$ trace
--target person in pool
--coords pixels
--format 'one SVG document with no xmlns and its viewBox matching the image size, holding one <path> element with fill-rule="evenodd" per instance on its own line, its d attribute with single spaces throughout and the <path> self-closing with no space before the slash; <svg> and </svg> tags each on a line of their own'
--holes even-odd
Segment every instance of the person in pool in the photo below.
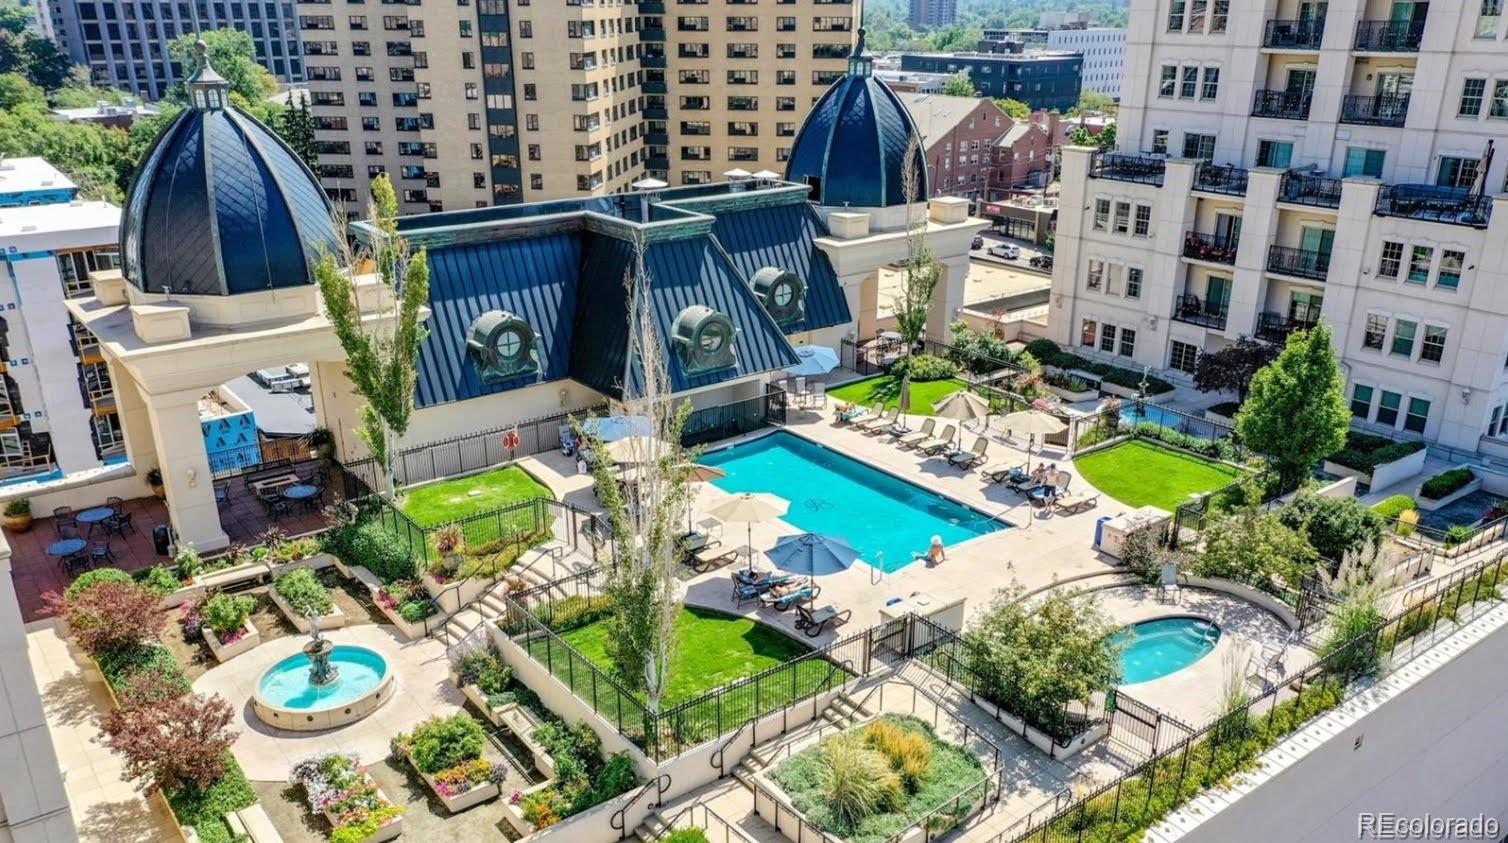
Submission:
<svg viewBox="0 0 1508 843">
<path fill-rule="evenodd" d="M 917 558 L 925 559 L 927 566 L 932 567 L 946 560 L 946 554 L 942 539 L 939 535 L 932 535 L 929 548 L 925 553 L 918 553 L 913 556 Z"/>
</svg>

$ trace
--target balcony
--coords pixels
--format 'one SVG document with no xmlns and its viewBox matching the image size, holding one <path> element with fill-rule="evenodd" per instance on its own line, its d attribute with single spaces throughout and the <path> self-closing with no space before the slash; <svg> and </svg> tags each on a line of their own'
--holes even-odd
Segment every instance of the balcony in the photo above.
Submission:
<svg viewBox="0 0 1508 843">
<path fill-rule="evenodd" d="M 1235 263 L 1237 248 L 1236 241 L 1228 237 L 1189 231 L 1186 235 L 1183 250 L 1183 257 L 1209 262 L 1230 265 Z"/>
<path fill-rule="evenodd" d="M 1338 208 L 1341 200 L 1342 180 L 1289 172 L 1284 174 L 1280 186 L 1278 199 L 1283 202 L 1320 207 Z"/>
<path fill-rule="evenodd" d="M 1429 185 L 1393 185 L 1381 191 L 1375 211 L 1379 215 L 1481 228 L 1488 227 L 1492 206 L 1492 197 L 1476 194 L 1465 188 L 1452 188 Z"/>
<path fill-rule="evenodd" d="M 666 31 L 662 28 L 647 28 L 639 30 L 640 40 L 644 42 L 666 42 Z"/>
<path fill-rule="evenodd" d="M 1097 153 L 1094 157 L 1090 171 L 1090 177 L 1162 186 L 1165 173 L 1166 159 L 1113 153 Z"/>
<path fill-rule="evenodd" d="M 650 120 L 668 120 L 668 111 L 666 107 L 662 106 L 650 106 L 643 109 L 644 118 Z"/>
<path fill-rule="evenodd" d="M 652 132 L 645 133 L 645 144 L 652 146 L 667 146 L 670 142 L 668 132 Z"/>
<path fill-rule="evenodd" d="M 666 94 L 668 91 L 667 83 L 663 81 L 647 81 L 642 84 L 643 91 L 647 94 Z"/>
<path fill-rule="evenodd" d="M 1290 334 L 1296 331 L 1312 328 L 1318 322 L 1314 320 L 1298 320 L 1277 312 L 1268 311 L 1260 314 L 1255 332 L 1257 338 L 1265 341 L 1282 344 L 1286 342 Z"/>
<path fill-rule="evenodd" d="M 657 55 L 645 55 L 640 58 L 640 65 L 644 68 L 654 68 L 663 69 L 667 67 L 667 60 L 665 55 L 661 54 Z"/>
<path fill-rule="evenodd" d="M 1262 47 L 1285 50 L 1318 50 L 1321 45 L 1324 27 L 1324 20 L 1268 20 L 1265 26 Z"/>
<path fill-rule="evenodd" d="M 664 14 L 666 6 L 665 2 L 660 2 L 660 0 L 644 0 L 638 3 L 638 10 L 640 14 L 646 14 L 651 15 Z"/>
<path fill-rule="evenodd" d="M 1203 162 L 1196 171 L 1194 187 L 1197 190 L 1228 195 L 1245 196 L 1248 184 L 1248 173 L 1247 169 L 1226 165 L 1214 165 L 1208 162 Z"/>
<path fill-rule="evenodd" d="M 1189 294 L 1180 297 L 1175 306 L 1175 310 L 1172 318 L 1178 321 L 1219 330 L 1225 330 L 1228 316 L 1228 305 Z"/>
<path fill-rule="evenodd" d="M 1259 117 L 1294 120 L 1307 120 L 1309 115 L 1312 95 L 1306 92 L 1296 92 L 1265 90 L 1258 90 L 1255 94 L 1251 115 L 1255 117 Z"/>
<path fill-rule="evenodd" d="M 1268 271 L 1285 275 L 1320 281 L 1326 280 L 1331 256 L 1328 252 L 1314 251 L 1276 245 L 1271 245 L 1269 249 L 1267 264 Z"/>
<path fill-rule="evenodd" d="M 652 156 L 644 159 L 646 169 L 651 171 L 664 172 L 669 170 L 670 166 L 670 162 L 668 157 L 658 157 Z"/>
<path fill-rule="evenodd" d="M 1405 95 L 1363 96 L 1347 95 L 1343 100 L 1339 123 L 1393 127 L 1402 127 L 1405 123 L 1410 97 Z"/>
<path fill-rule="evenodd" d="M 1353 46 L 1354 50 L 1362 52 L 1399 53 L 1415 53 L 1419 51 L 1425 23 L 1421 21 L 1398 22 L 1390 21 L 1363 21 L 1358 22 Z"/>
</svg>

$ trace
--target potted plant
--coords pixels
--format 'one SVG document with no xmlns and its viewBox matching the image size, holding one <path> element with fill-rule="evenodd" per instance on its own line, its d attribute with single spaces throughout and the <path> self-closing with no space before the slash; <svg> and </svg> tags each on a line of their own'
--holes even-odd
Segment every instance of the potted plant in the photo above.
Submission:
<svg viewBox="0 0 1508 843">
<path fill-rule="evenodd" d="M 252 649 L 260 643 L 260 633 L 250 621 L 250 615 L 256 605 L 256 599 L 249 595 L 232 595 L 221 592 L 206 601 L 199 613 L 202 632 L 218 662 L 223 662 Z"/>
<path fill-rule="evenodd" d="M 334 443 L 333 433 L 326 427 L 321 426 L 313 429 L 308 436 L 308 443 L 312 453 L 320 459 L 328 459 L 333 455 Z"/>
<path fill-rule="evenodd" d="M 6 530 L 16 533 L 22 533 L 28 531 L 33 523 L 30 501 L 26 498 L 17 498 L 6 503 L 3 512 L 3 524 Z"/>
<path fill-rule="evenodd" d="M 165 499 L 165 490 L 163 484 L 163 476 L 160 468 L 154 467 L 147 472 L 146 479 L 154 496 L 160 499 Z"/>
</svg>

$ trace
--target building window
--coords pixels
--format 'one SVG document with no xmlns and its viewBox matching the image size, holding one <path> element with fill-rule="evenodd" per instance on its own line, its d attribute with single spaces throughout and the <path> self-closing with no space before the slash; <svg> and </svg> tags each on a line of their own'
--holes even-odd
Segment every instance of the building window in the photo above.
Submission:
<svg viewBox="0 0 1508 843">
<path fill-rule="evenodd" d="M 1212 135 L 1185 132 L 1184 136 L 1183 151 L 1183 157 L 1199 159 L 1207 161 L 1213 160 L 1215 154 L 1216 136 Z"/>
<path fill-rule="evenodd" d="M 1422 284 L 1428 281 L 1434 251 L 1432 247 L 1415 245 L 1412 250 L 1409 263 L 1407 278 L 1409 282 Z"/>
<path fill-rule="evenodd" d="M 1138 204 L 1135 210 L 1135 217 L 1133 231 L 1134 235 L 1144 237 L 1149 235 L 1150 229 L 1151 205 Z"/>
<path fill-rule="evenodd" d="M 1114 227 L 1114 233 L 1121 234 L 1126 234 L 1129 230 L 1130 204 L 1127 202 L 1115 202 Z"/>
<path fill-rule="evenodd" d="M 1181 68 L 1181 82 L 1179 92 L 1179 98 L 1192 99 L 1196 97 L 1198 86 L 1199 68 L 1191 65 Z"/>
<path fill-rule="evenodd" d="M 1363 340 L 1363 347 L 1368 349 L 1379 350 L 1383 349 L 1387 326 L 1387 317 L 1380 315 L 1372 314 L 1367 317 Z"/>
<path fill-rule="evenodd" d="M 1390 241 L 1384 241 L 1378 268 L 1378 277 L 1397 278 L 1401 263 L 1403 247 L 1402 243 Z"/>
<path fill-rule="evenodd" d="M 1381 178 L 1386 154 L 1384 150 L 1355 147 L 1348 147 L 1343 169 L 1343 177 L 1356 176 L 1367 176 Z"/>
<path fill-rule="evenodd" d="M 1375 419 L 1377 423 L 1390 427 L 1396 426 L 1398 415 L 1402 402 L 1402 395 L 1386 390 L 1381 390 Z"/>
<path fill-rule="evenodd" d="M 1453 250 L 1442 250 L 1439 270 L 1435 286 L 1453 290 L 1459 286 L 1461 271 L 1465 256 L 1464 252 Z"/>
<path fill-rule="evenodd" d="M 1211 67 L 1207 67 L 1203 69 L 1203 77 L 1200 95 L 1200 99 L 1205 100 L 1213 100 L 1217 98 L 1219 86 L 1219 68 Z"/>
<path fill-rule="evenodd" d="M 1088 347 L 1092 347 L 1096 344 L 1097 324 L 1094 320 L 1084 319 L 1081 324 L 1081 345 Z"/>
<path fill-rule="evenodd" d="M 1136 333 L 1135 329 L 1123 328 L 1120 333 L 1119 355 L 1129 357 L 1134 356 Z"/>
<path fill-rule="evenodd" d="M 1403 427 L 1406 431 L 1422 434 L 1426 427 L 1431 401 L 1422 398 L 1410 397 L 1408 404 L 1408 408 Z"/>
<path fill-rule="evenodd" d="M 1087 266 L 1087 281 L 1086 285 L 1088 290 L 1101 290 L 1105 272 L 1105 265 L 1103 261 L 1095 259 L 1089 259 Z"/>
<path fill-rule="evenodd" d="M 1093 225 L 1094 230 L 1103 231 L 1107 231 L 1109 226 L 1110 211 L 1111 203 L 1109 199 L 1097 199 L 1095 203 L 1095 213 Z"/>
<path fill-rule="evenodd" d="M 1107 324 L 1102 327 L 1099 347 L 1101 351 L 1108 352 L 1114 352 L 1116 345 L 1116 326 Z"/>
<path fill-rule="evenodd" d="M 1492 409 L 1491 417 L 1486 431 L 1486 435 L 1491 436 L 1498 436 L 1508 432 L 1508 411 L 1508 404 L 1496 406 Z"/>
<path fill-rule="evenodd" d="M 1172 369 L 1190 374 L 1195 371 L 1199 351 L 1196 346 L 1178 341 L 1172 341 L 1170 345 L 1170 357 L 1169 364 Z"/>
<path fill-rule="evenodd" d="M 1159 97 L 1170 98 L 1175 97 L 1178 75 L 1178 69 L 1176 65 L 1164 65 L 1161 69 L 1161 73 L 1159 89 Z"/>
<path fill-rule="evenodd" d="M 1420 350 L 1420 360 L 1426 362 L 1442 362 L 1447 332 L 1446 327 L 1426 325 Z"/>
<path fill-rule="evenodd" d="M 1167 154 L 1168 147 L 1169 131 L 1165 129 L 1157 129 L 1153 131 L 1152 150 L 1153 154 Z"/>
<path fill-rule="evenodd" d="M 1508 80 L 1496 80 L 1489 110 L 1488 116 L 1492 118 L 1508 118 Z"/>
<path fill-rule="evenodd" d="M 1182 32 L 1184 27 L 1186 3 L 1185 0 L 1171 0 L 1167 24 L 1167 32 Z"/>
<path fill-rule="evenodd" d="M 1143 278 L 1143 269 L 1136 267 L 1131 267 L 1126 269 L 1127 275 L 1126 294 L 1127 298 L 1138 299 L 1140 296 Z"/>
<path fill-rule="evenodd" d="M 530 174 L 530 187 L 534 190 L 543 190 L 544 187 L 542 174 Z"/>
<path fill-rule="evenodd" d="M 1485 95 L 1486 79 L 1480 78 L 1469 78 L 1464 80 L 1462 92 L 1458 108 L 1458 116 L 1465 117 L 1476 117 L 1480 115 Z"/>
<path fill-rule="evenodd" d="M 1360 384 L 1355 384 L 1353 390 L 1350 406 L 1353 417 L 1365 419 L 1369 416 L 1374 392 L 1373 387 Z"/>
<path fill-rule="evenodd" d="M 1271 167 L 1285 169 L 1291 166 L 1293 144 L 1289 142 L 1262 140 L 1259 143 L 1256 165 L 1260 167 Z"/>
<path fill-rule="evenodd" d="M 1417 330 L 1417 323 L 1407 320 L 1400 319 L 1395 322 L 1393 336 L 1390 351 L 1392 355 L 1407 357 L 1412 356 Z"/>
</svg>

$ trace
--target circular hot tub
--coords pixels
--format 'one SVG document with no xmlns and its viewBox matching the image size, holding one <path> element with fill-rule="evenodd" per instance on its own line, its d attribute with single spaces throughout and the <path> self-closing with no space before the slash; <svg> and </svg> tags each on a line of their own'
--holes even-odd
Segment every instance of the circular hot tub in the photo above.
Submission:
<svg viewBox="0 0 1508 843">
<path fill-rule="evenodd" d="M 330 649 L 329 662 L 338 671 L 333 681 L 318 686 L 310 682 L 311 658 L 304 653 L 297 653 L 270 666 L 258 680 L 253 702 L 258 717 L 269 726 L 295 731 L 315 731 L 339 727 L 364 718 L 379 708 L 392 695 L 394 678 L 384 657 L 368 647 L 341 644 Z"/>
<path fill-rule="evenodd" d="M 1210 653 L 1218 642 L 1221 635 L 1220 627 L 1206 618 L 1187 616 L 1170 616 L 1135 623 L 1113 634 L 1110 641 L 1121 647 L 1121 684 L 1132 684 L 1155 680 L 1187 668 Z"/>
</svg>

